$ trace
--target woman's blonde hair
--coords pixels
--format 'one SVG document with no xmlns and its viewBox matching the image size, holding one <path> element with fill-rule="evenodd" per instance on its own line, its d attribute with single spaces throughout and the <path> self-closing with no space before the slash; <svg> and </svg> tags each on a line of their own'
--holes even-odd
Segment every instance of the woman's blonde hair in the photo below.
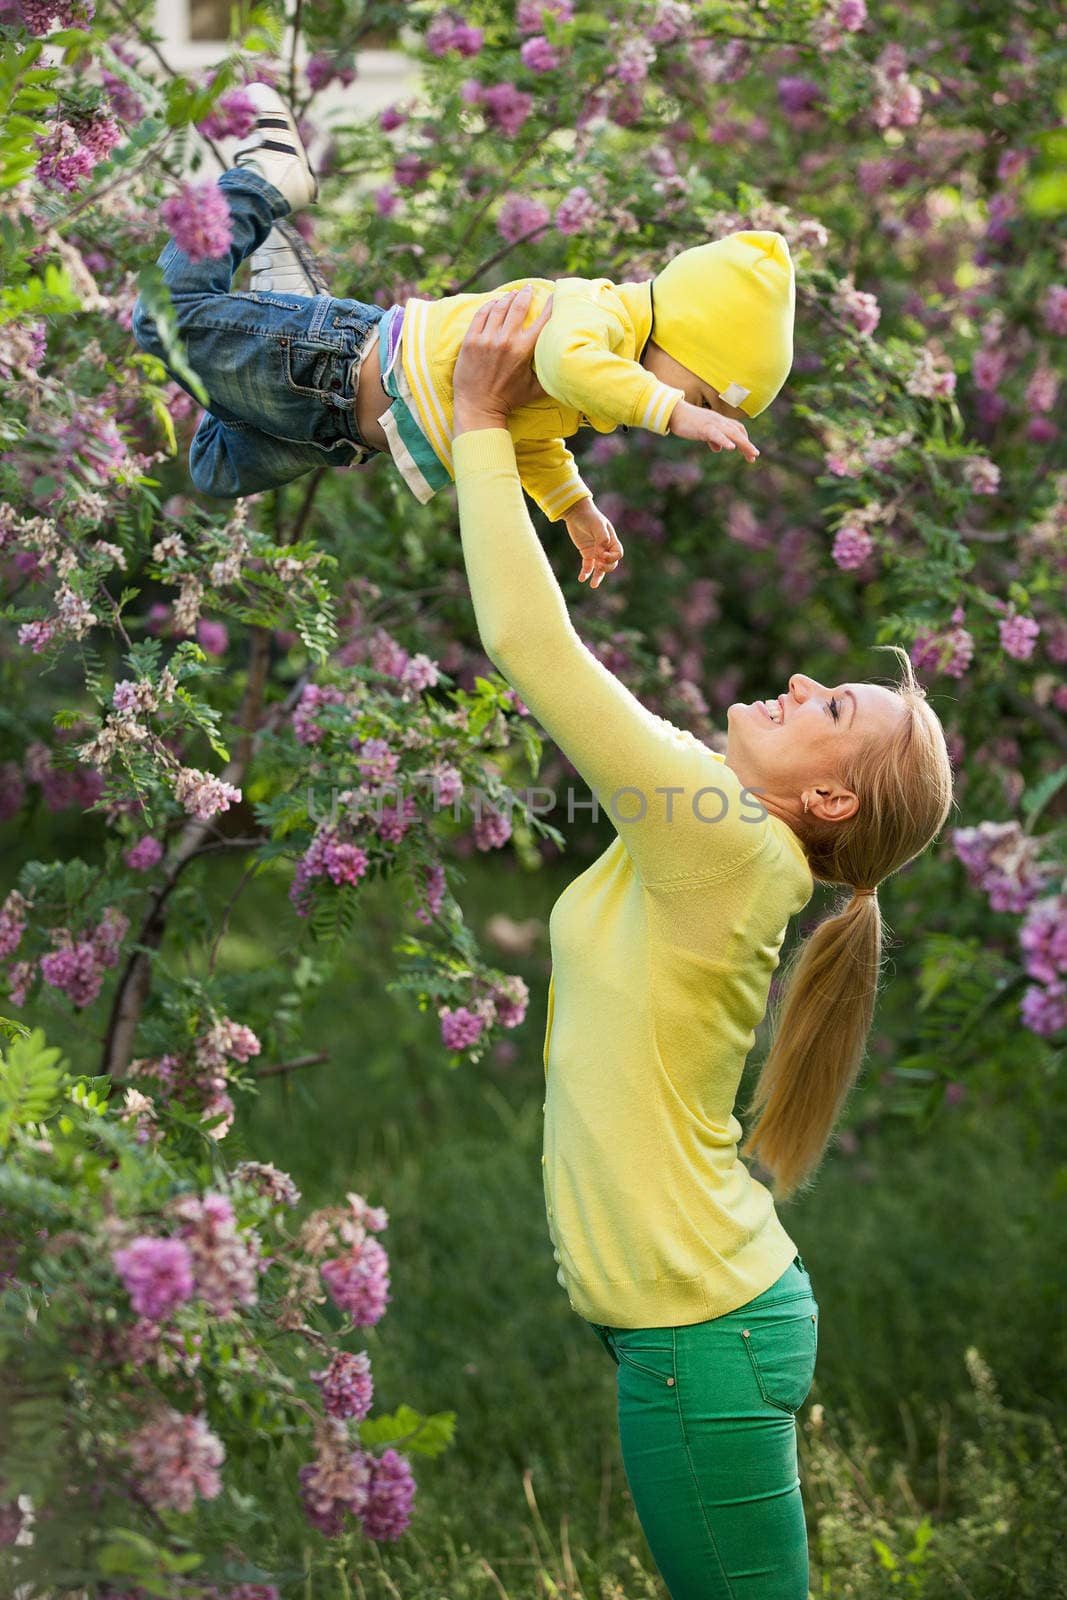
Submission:
<svg viewBox="0 0 1067 1600">
<path fill-rule="evenodd" d="M 740 1153 L 755 1154 L 772 1175 L 775 1199 L 784 1199 L 812 1179 L 859 1071 L 871 1025 L 882 964 L 882 920 L 876 893 L 855 893 L 796 946 L 786 966 L 773 1015 L 772 1041 L 748 1111 L 758 1114 Z M 841 824 L 803 818 L 802 842 L 815 880 L 863 890 L 873 888 L 924 850 L 942 829 L 952 803 L 952 769 L 942 726 L 915 677 L 908 654 L 898 646 L 885 646 L 896 653 L 902 674 L 894 688 L 906 707 L 899 730 L 889 739 L 871 737 L 840 764 L 838 778 L 860 799 L 856 813 Z"/>
</svg>

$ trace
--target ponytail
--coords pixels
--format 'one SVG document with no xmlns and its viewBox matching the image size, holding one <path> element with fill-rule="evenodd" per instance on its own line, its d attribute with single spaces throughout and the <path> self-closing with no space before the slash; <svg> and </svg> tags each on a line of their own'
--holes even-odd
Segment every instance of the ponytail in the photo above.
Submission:
<svg viewBox="0 0 1067 1600">
<path fill-rule="evenodd" d="M 878 895 L 871 889 L 928 847 L 943 826 L 952 803 L 952 771 L 941 723 L 928 704 L 905 651 L 893 645 L 902 674 L 896 688 L 907 710 L 899 731 L 887 740 L 868 740 L 841 764 L 840 778 L 860 800 L 858 811 L 842 824 L 804 818 L 802 839 L 815 880 L 852 887 L 852 895 L 800 942 L 788 960 L 773 1018 L 772 1042 L 749 1106 L 757 1119 L 739 1153 L 757 1156 L 773 1178 L 775 1200 L 784 1199 L 812 1179 L 861 1067 L 872 1022 L 883 958 L 883 930 Z"/>
</svg>

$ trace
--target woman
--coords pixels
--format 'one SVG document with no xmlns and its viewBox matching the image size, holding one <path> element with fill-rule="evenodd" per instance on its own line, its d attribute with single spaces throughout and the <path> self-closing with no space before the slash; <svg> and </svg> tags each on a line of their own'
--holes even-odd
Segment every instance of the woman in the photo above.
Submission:
<svg viewBox="0 0 1067 1600">
<path fill-rule="evenodd" d="M 808 903 L 816 880 L 848 886 L 851 896 L 802 943 L 755 1099 L 760 1112 L 744 1152 L 758 1150 L 781 1199 L 813 1173 L 859 1066 L 873 1011 L 882 945 L 876 885 L 924 849 L 943 825 L 951 802 L 951 773 L 942 730 L 900 651 L 905 676 L 896 689 L 856 682 L 829 689 L 798 672 L 777 700 L 730 706 L 725 757 L 650 712 L 581 644 L 525 508 L 506 418 L 536 385 L 528 364 L 543 317 L 524 330 L 529 297 L 519 293 L 485 305 L 472 323 L 456 366 L 453 447 L 463 552 L 484 650 L 611 814 L 618 838 L 558 899 L 549 921 L 553 963 L 545 1047 L 544 1188 L 560 1283 L 617 1363 L 620 1444 L 636 1511 L 673 1600 L 808 1600 L 808 1551 L 798 1472 L 795 1414 L 811 1387 L 819 1313 L 807 1272 L 767 1190 L 739 1160 L 734 1099 L 790 918 Z"/>
</svg>

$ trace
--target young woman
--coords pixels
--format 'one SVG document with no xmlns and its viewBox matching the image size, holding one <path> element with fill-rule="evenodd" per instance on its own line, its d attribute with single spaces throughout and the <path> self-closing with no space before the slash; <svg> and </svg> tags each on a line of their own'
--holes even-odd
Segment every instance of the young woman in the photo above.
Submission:
<svg viewBox="0 0 1067 1600">
<path fill-rule="evenodd" d="M 549 919 L 553 964 L 544 1055 L 546 1086 L 543 1169 L 548 1220 L 562 1286 L 616 1362 L 622 1455 L 639 1520 L 673 1600 L 808 1600 L 808 1550 L 798 1471 L 795 1416 L 814 1378 L 819 1310 L 807 1272 L 774 1207 L 815 1169 L 861 1061 L 878 983 L 882 931 L 875 887 L 931 843 L 951 807 L 951 771 L 942 730 L 906 660 L 895 689 L 858 681 L 829 688 L 798 672 L 777 699 L 730 706 L 725 757 L 650 712 L 582 645 L 525 508 L 506 417 L 532 393 L 530 358 L 543 317 L 523 328 L 531 299 L 523 292 L 486 304 L 470 326 L 456 366 L 453 450 L 463 552 L 483 648 L 610 814 L 618 837 L 560 896 Z M 735 1097 L 790 919 L 808 904 L 816 880 L 845 886 L 849 896 L 801 945 L 755 1097 L 760 1113 L 744 1152 L 757 1150 L 775 1185 L 775 1196 L 739 1160 Z"/>
</svg>

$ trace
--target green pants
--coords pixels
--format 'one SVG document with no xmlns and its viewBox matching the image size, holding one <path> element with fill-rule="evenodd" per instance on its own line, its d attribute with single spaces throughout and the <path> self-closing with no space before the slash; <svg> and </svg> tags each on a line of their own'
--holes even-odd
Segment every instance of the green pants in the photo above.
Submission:
<svg viewBox="0 0 1067 1600">
<path fill-rule="evenodd" d="M 654 1558 L 673 1600 L 808 1600 L 808 1546 L 798 1470 L 795 1414 L 810 1390 L 816 1364 L 818 1308 L 807 1272 L 799 1255 L 774 1284 L 747 1305 L 714 1319 L 678 1327 L 623 1329 L 590 1324 L 617 1364 L 618 1419 L 624 1467 L 639 1520 Z"/>
</svg>

